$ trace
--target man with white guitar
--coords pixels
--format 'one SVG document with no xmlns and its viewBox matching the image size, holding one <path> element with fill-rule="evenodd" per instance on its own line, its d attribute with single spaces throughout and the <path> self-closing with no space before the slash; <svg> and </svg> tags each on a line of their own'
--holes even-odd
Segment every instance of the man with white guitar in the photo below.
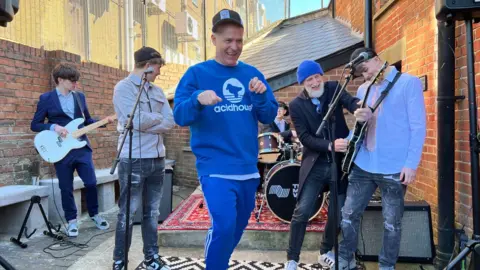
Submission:
<svg viewBox="0 0 480 270">
<path fill-rule="evenodd" d="M 165 173 L 165 147 L 163 141 L 163 134 L 172 128 L 175 124 L 172 110 L 166 97 L 161 88 L 153 84 L 156 78 L 160 73 L 160 69 L 165 63 L 159 52 L 149 47 L 144 47 L 134 52 L 135 67 L 129 76 L 117 83 L 114 89 L 113 102 L 118 119 L 117 130 L 121 133 L 119 137 L 119 148 L 123 138 L 128 132 L 123 132 L 135 104 L 140 90 L 140 99 L 132 120 L 133 127 L 132 146 L 132 167 L 129 224 L 130 231 L 129 236 L 131 243 L 133 218 L 138 207 L 142 207 L 143 200 L 142 233 L 144 257 L 143 268 L 150 270 L 169 270 L 168 266 L 163 263 L 158 254 L 157 231 L 159 210 L 163 181 Z M 124 259 L 125 253 L 126 213 L 128 170 L 129 142 L 130 138 L 127 138 L 121 150 L 118 170 L 120 189 L 119 208 L 115 239 L 115 246 L 113 254 L 113 270 L 123 270 L 125 266 Z M 140 89 L 143 80 L 145 81 L 144 88 Z"/>
<path fill-rule="evenodd" d="M 58 64 L 53 70 L 52 75 L 56 85 L 55 89 L 41 95 L 31 125 L 31 131 L 40 132 L 35 139 L 35 145 L 43 158 L 48 162 L 54 163 L 61 193 L 63 211 L 67 222 L 66 234 L 71 237 L 78 236 L 77 211 L 73 194 L 73 184 L 74 174 L 76 170 L 84 184 L 86 191 L 86 199 L 88 212 L 92 220 L 99 229 L 104 230 L 109 229 L 109 223 L 98 214 L 98 202 L 95 170 L 92 157 L 92 149 L 86 134 L 74 133 L 77 127 L 92 125 L 98 121 L 91 117 L 86 102 L 84 93 L 74 91 L 81 75 L 74 65 L 66 64 Z M 112 115 L 102 121 L 111 123 L 115 120 Z M 66 149 L 61 151 L 56 148 Z M 44 119 L 48 119 L 47 124 Z"/>
<path fill-rule="evenodd" d="M 354 254 L 357 248 L 359 226 L 361 217 L 375 190 L 378 186 L 382 194 L 382 201 L 384 224 L 383 245 L 379 255 L 379 270 L 395 269 L 400 247 L 402 218 L 404 210 L 404 193 L 407 185 L 412 184 L 415 180 L 417 168 L 420 162 L 424 142 L 426 134 L 426 119 L 424 99 L 420 78 L 399 71 L 393 66 L 387 66 L 385 62 L 380 59 L 374 51 L 368 48 L 359 48 L 352 53 L 351 60 L 356 59 L 364 53 L 365 59 L 353 66 L 354 71 L 357 76 L 362 76 L 365 81 L 358 89 L 357 97 L 366 101 L 367 107 L 359 109 L 354 113 L 358 123 L 366 123 L 367 127 L 365 138 L 361 141 L 358 153 L 353 159 L 353 166 L 349 175 L 349 185 L 347 191 L 347 197 L 342 212 L 342 220 L 341 224 L 343 239 L 339 245 L 339 269 L 356 269 Z M 353 135 L 352 140 L 359 136 Z"/>
</svg>

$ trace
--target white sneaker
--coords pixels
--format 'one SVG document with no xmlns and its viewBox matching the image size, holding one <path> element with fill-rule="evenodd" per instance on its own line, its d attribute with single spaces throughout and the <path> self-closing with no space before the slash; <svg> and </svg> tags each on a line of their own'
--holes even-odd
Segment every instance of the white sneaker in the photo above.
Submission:
<svg viewBox="0 0 480 270">
<path fill-rule="evenodd" d="M 284 270 L 296 270 L 297 268 L 297 264 L 298 264 L 297 262 L 293 260 L 289 260 L 286 264 Z"/>
<path fill-rule="evenodd" d="M 69 221 L 68 225 L 66 229 L 66 235 L 70 237 L 77 237 L 79 232 L 78 225 L 76 220 L 72 221 Z"/>
<path fill-rule="evenodd" d="M 318 261 L 321 266 L 328 269 L 329 268 L 333 268 L 335 264 L 335 254 L 331 251 L 327 251 L 329 252 L 319 255 Z"/>
<path fill-rule="evenodd" d="M 93 217 L 91 217 L 91 219 L 94 223 L 98 229 L 103 230 L 105 230 L 109 229 L 109 225 L 108 221 L 107 221 L 101 216 L 97 214 Z"/>
</svg>

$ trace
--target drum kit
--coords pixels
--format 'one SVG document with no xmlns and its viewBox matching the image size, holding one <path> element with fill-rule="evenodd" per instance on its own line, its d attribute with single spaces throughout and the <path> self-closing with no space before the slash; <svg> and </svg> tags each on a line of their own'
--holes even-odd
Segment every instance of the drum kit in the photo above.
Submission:
<svg viewBox="0 0 480 270">
<path fill-rule="evenodd" d="M 286 223 L 290 223 L 295 209 L 297 199 L 299 184 L 299 175 L 302 157 L 302 153 L 303 147 L 298 139 L 291 143 L 285 143 L 279 133 L 267 132 L 258 135 L 259 151 L 258 161 L 260 167 L 264 167 L 261 176 L 261 186 L 257 191 L 257 196 L 260 200 L 259 206 L 257 204 L 255 215 L 257 222 L 260 222 L 261 213 L 265 203 L 266 205 L 277 218 Z M 321 193 L 319 196 L 312 214 L 309 221 L 315 218 L 320 212 L 327 199 L 328 195 Z"/>
</svg>

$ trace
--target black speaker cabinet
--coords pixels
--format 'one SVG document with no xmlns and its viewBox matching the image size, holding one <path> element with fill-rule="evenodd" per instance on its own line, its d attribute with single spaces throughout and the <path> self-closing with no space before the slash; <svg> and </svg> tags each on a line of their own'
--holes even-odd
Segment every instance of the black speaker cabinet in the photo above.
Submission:
<svg viewBox="0 0 480 270">
<path fill-rule="evenodd" d="M 406 202 L 404 214 L 402 221 L 402 234 L 398 262 L 427 263 L 432 263 L 435 256 L 435 248 L 433 240 L 433 236 L 430 205 L 425 201 Z M 384 222 L 381 203 L 371 203 L 367 207 L 361 221 L 357 249 L 359 258 L 364 261 L 378 261 L 378 255 L 381 249 L 383 240 Z"/>
<path fill-rule="evenodd" d="M 463 20 L 468 19 L 476 19 L 480 18 L 480 0 L 435 0 L 435 6 L 436 18 L 441 21 Z"/>
</svg>

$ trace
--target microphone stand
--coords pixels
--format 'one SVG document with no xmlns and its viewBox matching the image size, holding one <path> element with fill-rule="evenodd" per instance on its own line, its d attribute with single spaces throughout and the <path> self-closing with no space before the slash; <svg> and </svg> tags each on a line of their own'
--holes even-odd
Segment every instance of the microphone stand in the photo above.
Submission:
<svg viewBox="0 0 480 270">
<path fill-rule="evenodd" d="M 141 95 L 144 89 L 145 84 L 147 80 L 146 76 L 149 72 L 145 71 L 142 76 L 140 88 L 138 92 L 137 98 L 131 113 L 127 115 L 128 119 L 122 134 L 128 131 L 129 141 L 129 149 L 127 170 L 128 176 L 127 184 L 126 207 L 125 235 L 124 244 L 124 269 L 127 270 L 128 268 L 128 251 L 129 247 L 130 223 L 130 202 L 131 192 L 132 170 L 132 152 L 133 130 L 133 120 L 136 109 L 140 100 Z M 122 151 L 125 140 L 127 136 L 124 136 L 117 154 L 117 156 L 113 163 L 110 173 L 113 175 L 116 169 L 116 167 L 120 159 L 120 155 Z"/>
<path fill-rule="evenodd" d="M 1 266 L 7 270 L 15 270 L 15 268 L 7 261 L 2 257 L 0 255 L 0 266 Z"/>
<path fill-rule="evenodd" d="M 319 136 L 326 125 L 327 127 L 327 132 L 330 140 L 332 160 L 331 167 L 331 195 L 333 192 L 333 199 L 332 201 L 334 210 L 332 214 L 332 218 L 334 223 L 335 229 L 333 237 L 334 243 L 335 270 L 338 270 L 338 233 L 339 229 L 338 222 L 338 169 L 336 161 L 335 144 L 334 145 L 335 137 L 335 117 L 334 112 L 340 99 L 341 95 L 353 76 L 353 69 L 351 69 L 349 74 L 346 79 L 339 92 L 334 94 L 334 98 L 330 101 L 329 108 L 320 125 L 316 132 L 316 135 Z"/>
</svg>

